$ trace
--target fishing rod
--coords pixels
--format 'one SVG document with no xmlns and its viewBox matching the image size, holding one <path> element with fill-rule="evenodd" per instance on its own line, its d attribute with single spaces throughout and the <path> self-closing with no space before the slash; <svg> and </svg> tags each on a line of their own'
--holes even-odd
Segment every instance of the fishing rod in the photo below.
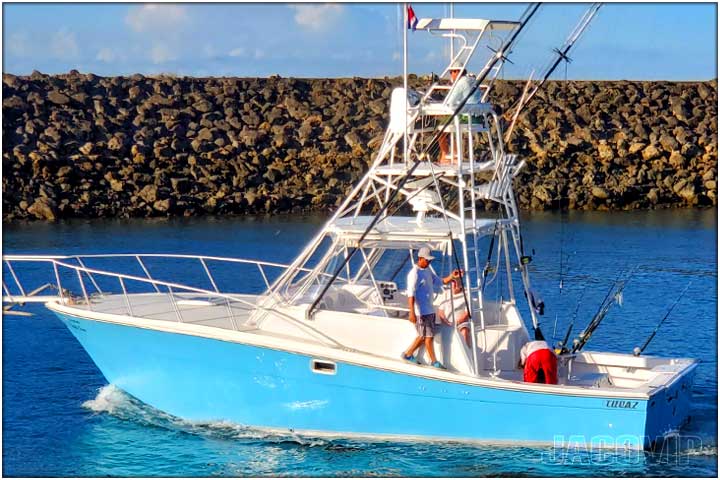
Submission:
<svg viewBox="0 0 720 480">
<path fill-rule="evenodd" d="M 660 327 L 669 316 L 670 314 L 689 288 L 693 281 L 690 281 L 675 301 L 670 307 L 666 314 L 660 321 L 642 346 L 643 347 L 634 347 L 633 354 L 638 357 L 646 348 L 653 339 L 657 333 Z"/>
<path fill-rule="evenodd" d="M 361 235 L 353 248 L 338 266 L 328 282 L 326 282 L 316 298 L 306 312 L 306 317 L 310 318 L 319 303 L 345 267 L 357 252 L 365 239 L 375 226 L 420 164 L 422 159 L 428 158 L 431 147 L 436 144 L 447 128 L 454 120 L 475 92 L 490 73 L 497 62 L 506 60 L 506 54 L 511 48 L 521 32 L 540 7 L 541 3 L 533 3 L 528 6 L 522 16 L 517 27 L 510 36 L 496 52 L 486 66 L 484 71 L 477 77 L 473 86 L 467 94 L 433 136 L 427 146 L 420 152 L 410 168 L 402 178 Z"/>
<path fill-rule="evenodd" d="M 492 254 L 494 246 L 495 238 L 497 232 L 497 228 L 499 220 L 498 218 L 495 223 L 489 246 L 485 267 L 483 268 L 482 277 L 481 289 L 481 293 L 485 293 L 484 292 L 486 285 L 487 276 L 492 267 L 491 266 Z"/>
<path fill-rule="evenodd" d="M 560 211 L 560 226 L 559 259 L 559 297 L 562 297 L 564 283 L 563 280 L 563 257 L 564 235 L 564 218 L 562 214 L 562 205 L 561 200 L 559 182 L 556 186 L 556 188 L 558 199 L 558 208 Z M 556 331 L 558 319 L 558 315 L 556 312 L 552 338 L 554 344 L 556 337 Z"/>
<path fill-rule="evenodd" d="M 602 5 L 602 3 L 593 3 L 585 12 L 562 46 L 552 50 L 555 54 L 555 58 L 550 60 L 541 76 L 541 80 L 536 85 L 531 88 L 532 80 L 532 74 L 530 77 L 521 97 L 513 108 L 512 106 L 508 111 L 515 109 L 510 125 L 505 135 L 505 141 L 508 141 L 514 128 L 517 119 L 520 113 L 527 105 L 546 82 L 558 66 L 563 61 L 569 64 L 572 60 L 568 55 L 570 51 L 584 33 Z"/>
<path fill-rule="evenodd" d="M 599 326 L 609 310 L 614 303 L 622 304 L 622 293 L 627 283 L 632 275 L 632 270 L 627 279 L 622 281 L 618 280 L 611 286 L 606 296 L 591 321 L 588 325 L 573 342 L 573 346 L 570 352 L 574 354 L 581 350 L 590 339 L 592 335 Z"/>
<path fill-rule="evenodd" d="M 586 286 L 581 292 L 580 297 L 577 302 L 573 316 L 562 341 L 558 343 L 556 349 L 556 353 L 561 354 L 567 353 L 568 349 L 566 347 L 567 343 L 569 340 L 581 303 L 583 297 L 586 289 Z"/>
</svg>

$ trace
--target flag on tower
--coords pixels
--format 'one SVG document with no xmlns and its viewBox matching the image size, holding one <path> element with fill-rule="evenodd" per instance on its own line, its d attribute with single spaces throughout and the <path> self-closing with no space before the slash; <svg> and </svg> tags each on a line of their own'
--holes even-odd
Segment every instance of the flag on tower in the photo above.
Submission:
<svg viewBox="0 0 720 480">
<path fill-rule="evenodd" d="M 411 5 L 407 5 L 407 28 L 412 30 L 415 31 L 418 23 L 418 19 L 415 14 L 413 9 L 412 9 Z"/>
</svg>

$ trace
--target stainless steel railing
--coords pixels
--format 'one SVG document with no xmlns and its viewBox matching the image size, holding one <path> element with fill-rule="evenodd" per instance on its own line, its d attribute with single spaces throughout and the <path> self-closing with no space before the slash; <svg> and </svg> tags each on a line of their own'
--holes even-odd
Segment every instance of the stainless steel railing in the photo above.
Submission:
<svg viewBox="0 0 720 480">
<path fill-rule="evenodd" d="M 97 298 L 111 295 L 109 290 L 100 286 L 102 277 L 116 280 L 122 295 L 125 313 L 132 317 L 142 316 L 137 310 L 139 300 L 144 295 L 129 292 L 128 284 L 135 283 L 145 285 L 155 294 L 167 295 L 171 310 L 166 312 L 154 312 L 154 316 L 171 313 L 177 322 L 184 323 L 188 320 L 183 314 L 182 302 L 184 294 L 200 295 L 209 299 L 222 299 L 228 315 L 216 318 L 229 319 L 232 330 L 244 329 L 238 324 L 235 310 L 268 310 L 290 322 L 297 323 L 296 319 L 271 306 L 265 306 L 256 301 L 249 301 L 235 293 L 224 293 L 220 291 L 217 280 L 208 263 L 212 261 L 256 266 L 267 291 L 270 285 L 268 268 L 288 269 L 289 265 L 281 263 L 222 257 L 178 254 L 92 254 L 88 255 L 7 255 L 1 257 L 15 285 L 9 285 L 3 275 L 3 294 L 4 313 L 13 313 L 8 310 L 18 304 L 56 301 L 62 304 L 73 305 L 93 311 L 103 303 Z M 145 261 L 151 258 L 197 260 L 212 288 L 202 288 L 182 283 L 154 278 Z M 13 266 L 24 262 L 45 263 L 52 267 L 54 282 L 29 292 Z M 87 267 L 87 260 L 100 258 L 109 259 L 125 258 L 134 259 L 145 276 L 141 276 Z M 311 333 L 324 343 L 334 346 L 341 346 L 336 341 L 304 323 L 302 328 Z M 66 286 L 75 277 L 74 286 L 79 286 L 80 293 L 74 296 Z M 57 295 L 35 295 L 50 286 L 57 290 Z M 299 268 L 300 271 L 311 272 L 306 268 Z M 62 276 L 63 271 L 72 273 Z M 247 330 L 256 327 L 247 325 Z M 13 289 L 20 294 L 13 294 Z"/>
</svg>

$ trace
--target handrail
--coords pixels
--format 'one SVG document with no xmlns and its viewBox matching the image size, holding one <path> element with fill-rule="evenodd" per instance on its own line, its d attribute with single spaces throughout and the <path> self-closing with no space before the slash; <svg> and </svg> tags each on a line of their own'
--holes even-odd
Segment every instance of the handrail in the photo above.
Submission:
<svg viewBox="0 0 720 480">
<path fill-rule="evenodd" d="M 275 262 L 269 262 L 257 260 L 244 259 L 229 257 L 221 257 L 200 255 L 180 254 L 137 253 L 130 253 L 128 254 L 97 254 L 75 255 L 70 256 L 66 255 L 3 255 L 2 260 L 20 261 L 65 260 L 79 258 L 125 258 L 134 257 L 171 258 L 200 259 L 216 261 L 224 261 L 233 263 L 254 264 L 259 264 L 276 267 L 285 268 L 289 267 L 289 264 L 283 264 Z"/>
<path fill-rule="evenodd" d="M 223 293 L 171 282 L 85 267 L 63 262 L 59 260 L 71 260 L 76 256 L 50 256 L 8 255 L 3 257 L 3 260 L 14 261 L 44 261 L 52 264 L 62 303 L 66 303 L 66 298 L 62 288 L 58 267 L 62 267 L 88 274 L 102 275 L 115 278 L 119 280 L 130 316 L 134 316 L 125 285 L 125 280 L 135 281 L 140 283 L 166 287 L 175 311 L 178 316 L 179 323 L 183 323 L 182 316 L 175 302 L 173 288 L 192 293 L 197 293 L 212 297 L 223 298 L 240 304 L 245 308 L 270 311 L 290 321 L 299 325 L 325 343 L 329 342 L 337 348 L 347 348 L 341 343 L 310 326 L 281 311 L 250 302 L 235 295 Z M 240 259 L 232 259 L 239 260 L 243 263 L 283 267 L 283 265 L 271 262 L 252 261 Z M 115 256 L 132 257 L 136 254 L 110 254 L 108 255 L 91 255 L 95 257 L 111 257 Z M 176 255 L 171 254 L 166 257 L 199 258 L 202 256 Z M 220 257 L 201 257 L 207 259 L 222 260 Z M 154 256 L 164 256 L 160 254 L 150 254 Z M 83 283 L 80 288 L 84 288 Z"/>
<path fill-rule="evenodd" d="M 2 261 L 46 261 L 91 258 L 144 258 L 169 258 L 205 260 L 254 265 L 258 266 L 265 282 L 269 289 L 269 283 L 264 271 L 259 267 L 264 266 L 288 269 L 292 264 L 286 264 L 275 262 L 227 257 L 208 256 L 204 255 L 178 254 L 140 253 L 130 253 L 128 254 L 97 254 L 75 255 L 19 255 L 11 254 L 2 256 Z M 298 271 L 310 272 L 314 270 L 303 267 L 297 267 Z M 330 276 L 328 273 L 321 272 L 321 276 Z"/>
<path fill-rule="evenodd" d="M 55 260 L 50 260 L 53 265 L 86 272 L 101 275 L 122 279 L 162 286 L 169 288 L 175 288 L 188 291 L 195 293 L 201 293 L 206 295 L 215 296 L 226 298 L 255 307 L 252 303 L 232 295 L 199 288 L 186 285 L 141 277 L 85 267 L 85 268 Z"/>
</svg>

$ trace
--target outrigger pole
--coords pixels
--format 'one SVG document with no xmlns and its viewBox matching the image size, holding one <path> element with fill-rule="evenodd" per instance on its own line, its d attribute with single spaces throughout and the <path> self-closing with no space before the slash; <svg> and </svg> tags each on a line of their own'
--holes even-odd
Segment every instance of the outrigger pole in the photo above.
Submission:
<svg viewBox="0 0 720 480">
<path fill-rule="evenodd" d="M 508 142 L 519 114 L 543 86 L 558 66 L 563 61 L 569 64 L 572 60 L 568 55 L 570 51 L 583 34 L 602 5 L 602 3 L 593 3 L 583 15 L 562 46 L 553 50 L 555 57 L 549 62 L 541 75 L 541 80 L 531 88 L 532 80 L 532 73 L 528 81 L 524 91 L 515 108 L 510 125 L 505 134 L 505 141 Z"/>
<path fill-rule="evenodd" d="M 403 46 L 403 84 L 405 95 L 404 102 L 405 100 L 404 117 L 403 150 L 403 159 L 406 165 L 407 164 L 408 158 L 408 129 L 407 125 L 408 121 L 408 98 L 407 94 L 408 90 L 408 43 L 407 32 L 409 24 L 408 11 L 408 7 L 407 3 L 404 3 L 403 12 L 404 10 Z"/>
<path fill-rule="evenodd" d="M 417 156 L 411 167 L 401 179 L 390 195 L 373 218 L 357 241 L 356 245 L 348 253 L 340 263 L 331 277 L 322 289 L 307 311 L 306 315 L 309 319 L 316 309 L 318 304 L 327 292 L 330 287 L 360 248 L 360 246 L 409 179 L 420 164 L 421 160 L 427 158 L 431 148 L 438 140 L 466 104 L 471 97 L 490 73 L 497 62 L 506 60 L 506 56 L 522 31 L 540 7 L 541 3 L 531 3 L 521 17 L 519 23 L 510 36 L 496 52 L 492 59 L 485 67 L 482 73 L 477 77 L 473 86 L 468 93 L 445 121 L 440 128 L 433 136 L 430 141 Z"/>
</svg>

